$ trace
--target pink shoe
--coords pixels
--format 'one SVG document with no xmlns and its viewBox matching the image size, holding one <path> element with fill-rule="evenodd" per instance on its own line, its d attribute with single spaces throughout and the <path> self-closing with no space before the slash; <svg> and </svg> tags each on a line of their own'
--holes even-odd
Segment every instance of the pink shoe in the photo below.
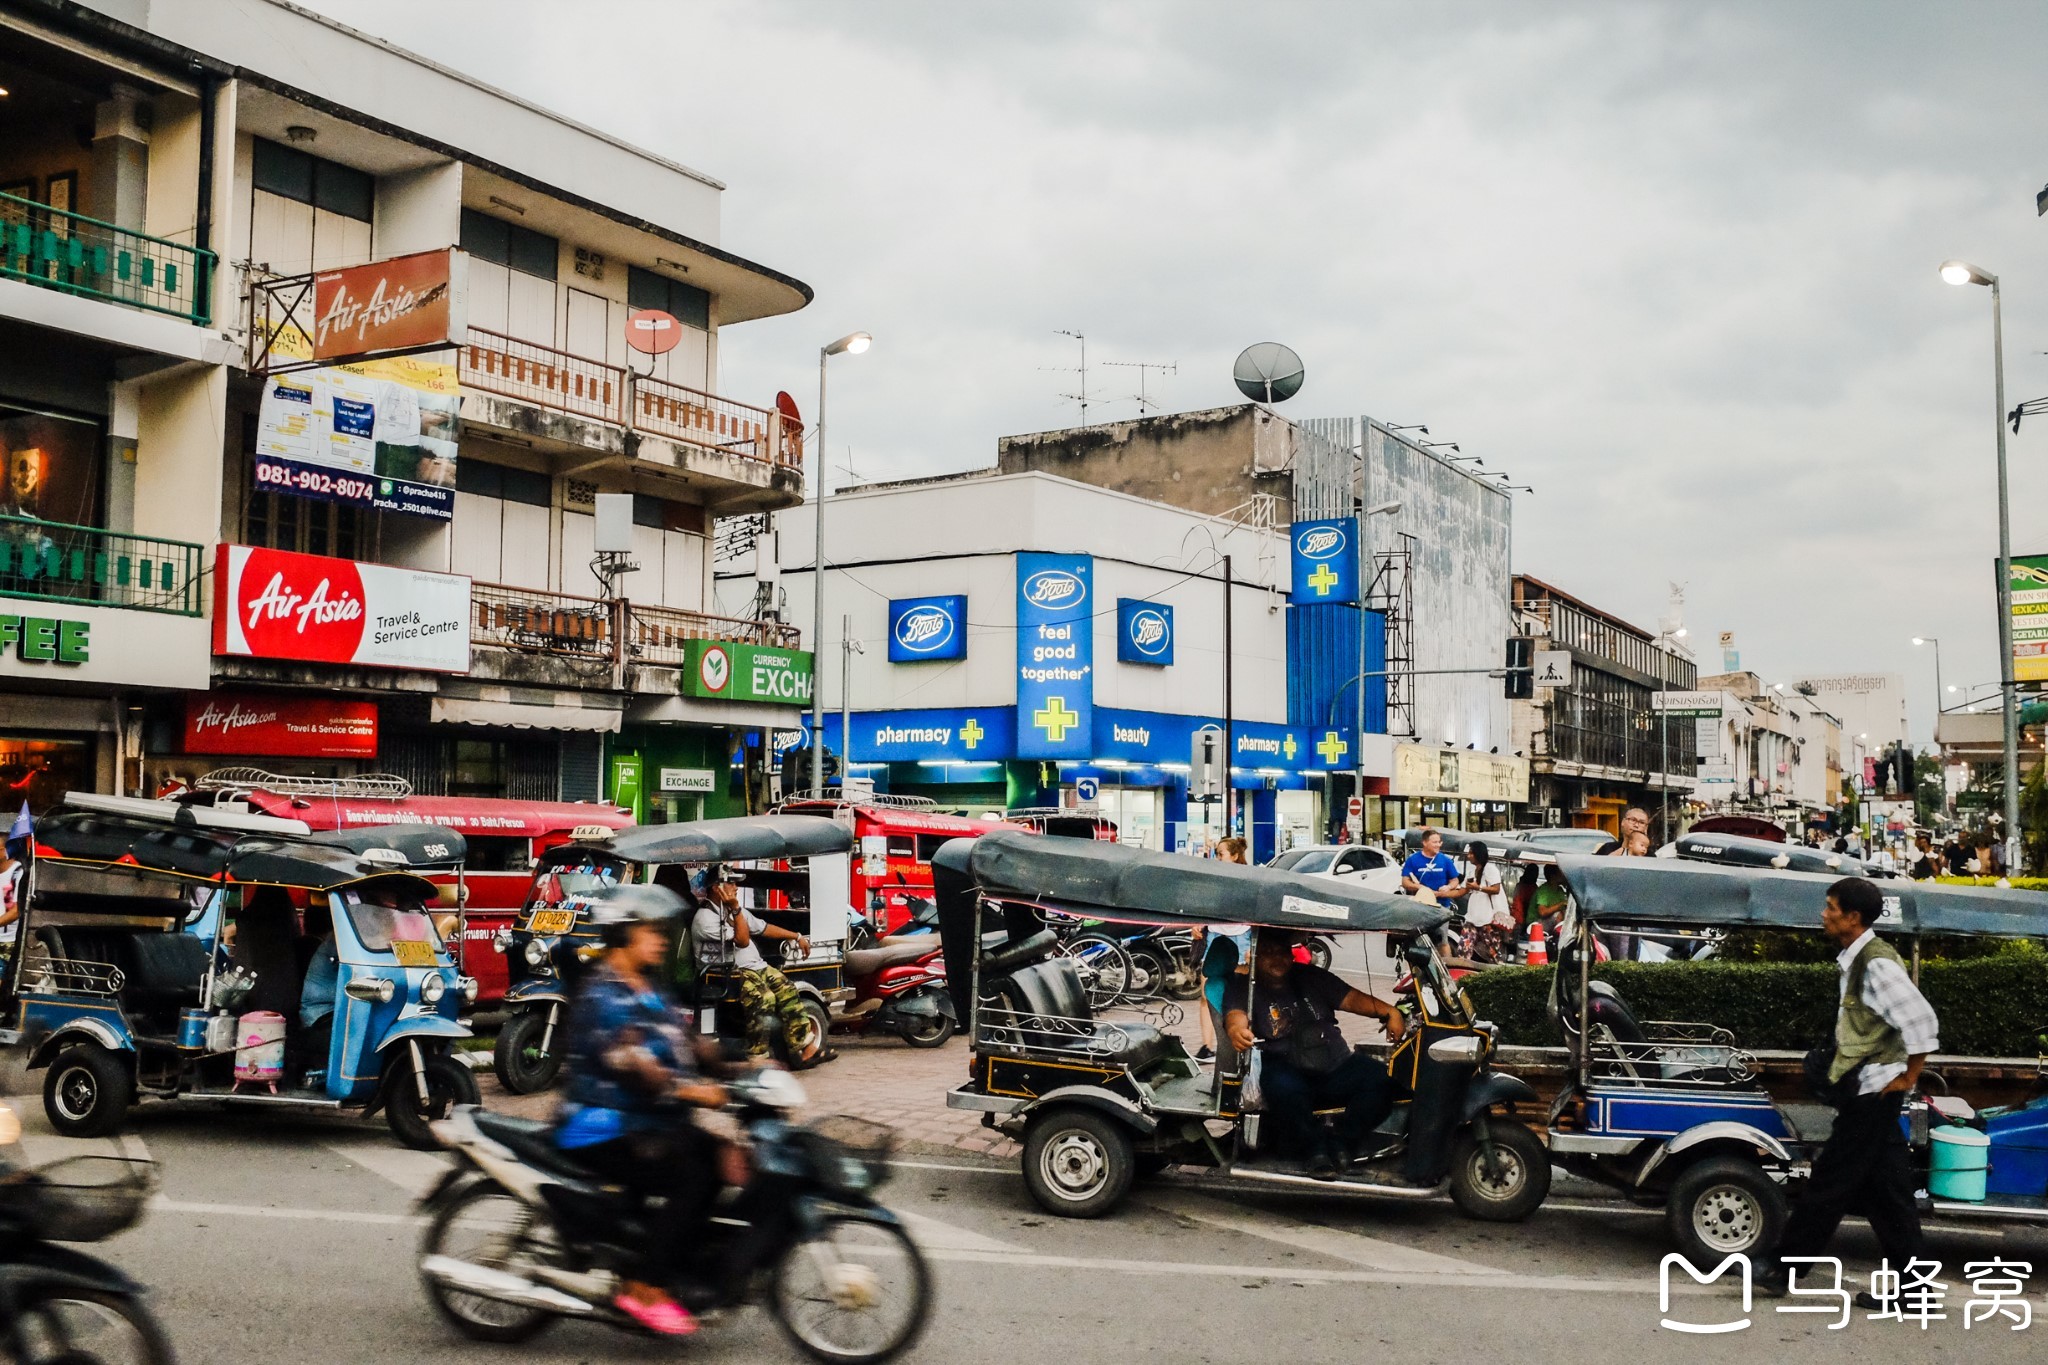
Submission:
<svg viewBox="0 0 2048 1365">
<path fill-rule="evenodd" d="M 665 1336 L 685 1336 L 695 1333 L 698 1325 L 693 1316 L 673 1299 L 650 1305 L 623 1293 L 614 1299 L 613 1306 L 630 1317 L 645 1329 Z"/>
</svg>

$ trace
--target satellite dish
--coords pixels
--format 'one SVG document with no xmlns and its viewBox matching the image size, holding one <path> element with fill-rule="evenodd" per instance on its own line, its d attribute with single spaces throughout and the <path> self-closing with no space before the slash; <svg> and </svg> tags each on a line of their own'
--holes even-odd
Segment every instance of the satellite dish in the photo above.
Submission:
<svg viewBox="0 0 2048 1365">
<path fill-rule="evenodd" d="M 663 354 L 673 349 L 681 339 L 681 324 L 672 314 L 658 310 L 633 310 L 628 317 L 625 336 L 626 344 L 634 350 L 651 355 Z"/>
<path fill-rule="evenodd" d="M 1283 401 L 1298 393 L 1304 381 L 1304 368 L 1298 353 L 1278 342 L 1261 342 L 1248 347 L 1237 357 L 1233 369 L 1233 378 L 1240 391 L 1250 399 L 1269 403 Z"/>
<path fill-rule="evenodd" d="M 776 408 L 786 421 L 801 429 L 802 423 L 800 411 L 795 399 L 785 391 L 778 391 L 775 400 Z"/>
</svg>

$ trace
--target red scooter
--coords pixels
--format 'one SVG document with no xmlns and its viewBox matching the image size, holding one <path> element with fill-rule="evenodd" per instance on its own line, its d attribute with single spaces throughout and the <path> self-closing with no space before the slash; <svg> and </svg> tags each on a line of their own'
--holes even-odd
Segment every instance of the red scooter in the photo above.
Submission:
<svg viewBox="0 0 2048 1365">
<path fill-rule="evenodd" d="M 956 1009 L 947 985 L 940 937 L 935 933 L 901 933 L 877 939 L 856 933 L 855 940 L 868 946 L 849 946 L 845 953 L 845 980 L 855 991 L 855 998 L 834 1021 L 833 1029 L 853 1034 L 875 1030 L 896 1034 L 914 1048 L 936 1048 L 947 1042 L 959 1026 Z"/>
</svg>

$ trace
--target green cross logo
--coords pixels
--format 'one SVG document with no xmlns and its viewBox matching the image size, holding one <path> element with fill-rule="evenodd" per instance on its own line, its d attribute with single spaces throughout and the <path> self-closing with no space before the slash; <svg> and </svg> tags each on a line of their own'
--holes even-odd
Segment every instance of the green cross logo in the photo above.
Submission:
<svg viewBox="0 0 2048 1365">
<path fill-rule="evenodd" d="M 1068 710 L 1062 697 L 1057 696 L 1049 697 L 1043 709 L 1033 712 L 1033 724 L 1045 732 L 1050 742 L 1057 743 L 1061 742 L 1068 730 L 1078 725 L 1081 719 L 1078 713 Z"/>
<path fill-rule="evenodd" d="M 979 742 L 985 735 L 985 731 L 974 718 L 970 717 L 960 728 L 959 735 L 964 747 L 971 751 L 976 748 Z"/>
<path fill-rule="evenodd" d="M 1348 751 L 1348 744 L 1334 731 L 1328 731 L 1315 748 L 1327 766 L 1334 767 Z"/>
<path fill-rule="evenodd" d="M 1327 596 L 1341 580 L 1327 563 L 1317 565 L 1316 569 L 1308 577 L 1307 582 L 1315 591 L 1315 595 L 1319 597 Z"/>
<path fill-rule="evenodd" d="M 1282 749 L 1284 757 L 1290 761 L 1295 758 L 1299 747 L 1293 734 L 1289 732 L 1283 737 Z"/>
</svg>

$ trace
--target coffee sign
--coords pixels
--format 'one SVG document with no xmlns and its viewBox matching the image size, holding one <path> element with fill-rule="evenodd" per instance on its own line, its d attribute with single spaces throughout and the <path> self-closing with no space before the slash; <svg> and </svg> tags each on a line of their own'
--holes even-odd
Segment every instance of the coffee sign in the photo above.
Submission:
<svg viewBox="0 0 2048 1365">
<path fill-rule="evenodd" d="M 462 343 L 463 337 L 459 308 L 461 257 L 452 249 L 441 249 L 319 273 L 314 278 L 315 314 L 312 341 L 312 359 L 325 361 Z"/>
<path fill-rule="evenodd" d="M 688 643 L 679 686 L 684 696 L 785 705 L 804 705 L 810 702 L 813 677 L 813 655 L 809 652 L 722 641 L 695 640 Z"/>
<path fill-rule="evenodd" d="M 12 653 L 22 662 L 58 664 L 74 666 L 88 663 L 90 656 L 90 638 L 89 623 L 75 620 L 8 614 L 0 614 L 0 655 Z"/>
<path fill-rule="evenodd" d="M 470 580 L 466 577 L 254 547 L 222 544 L 218 550 L 215 581 L 214 654 L 457 673 L 469 671 Z"/>
</svg>

